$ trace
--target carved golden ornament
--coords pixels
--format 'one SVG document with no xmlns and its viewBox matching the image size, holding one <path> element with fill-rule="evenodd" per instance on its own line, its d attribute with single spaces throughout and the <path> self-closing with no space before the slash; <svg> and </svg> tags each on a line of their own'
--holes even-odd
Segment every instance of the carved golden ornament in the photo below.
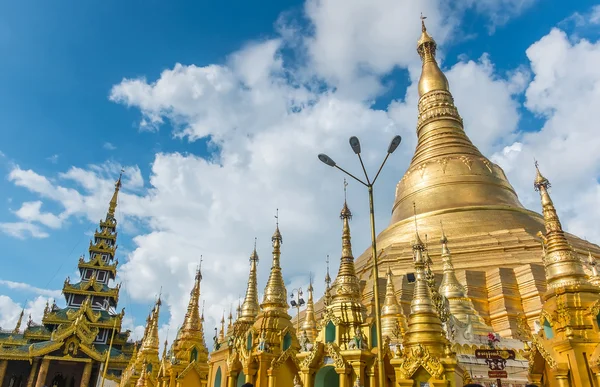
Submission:
<svg viewBox="0 0 600 387">
<path fill-rule="evenodd" d="M 532 345 L 532 349 L 530 357 L 530 370 L 534 366 L 532 365 L 534 358 L 536 352 L 538 352 L 546 362 L 552 370 L 558 370 L 558 364 L 554 358 L 544 346 L 540 341 L 540 340 L 537 336 L 533 336 Z"/>
<path fill-rule="evenodd" d="M 330 321 L 334 323 L 335 326 L 339 326 L 342 322 L 340 318 L 338 318 L 330 308 L 327 308 L 321 317 L 320 321 L 318 323 L 320 329 L 324 329 Z"/>
<path fill-rule="evenodd" d="M 344 369 L 348 366 L 342 355 L 340 354 L 339 347 L 333 343 L 328 343 L 326 344 L 325 345 L 325 353 L 334 360 L 334 364 L 335 368 L 340 369 Z"/>
<path fill-rule="evenodd" d="M 517 317 L 517 335 L 523 340 L 531 340 L 532 336 L 531 331 L 531 329 L 528 323 L 527 317 L 522 313 L 520 313 Z"/>
<path fill-rule="evenodd" d="M 279 355 L 278 357 L 272 360 L 271 365 L 271 369 L 276 370 L 288 359 L 292 359 L 292 360 L 296 365 L 297 368 L 300 369 L 300 365 L 299 361 L 296 356 L 297 352 L 296 348 L 292 347 L 290 347 Z"/>
<path fill-rule="evenodd" d="M 406 356 L 404 361 L 400 366 L 400 371 L 404 379 L 410 379 L 415 372 L 422 366 L 434 379 L 441 379 L 444 372 L 444 368 L 439 359 L 431 355 L 427 348 L 419 344 L 416 346 L 411 348 Z"/>
<path fill-rule="evenodd" d="M 323 353 L 323 349 L 324 347 L 322 343 L 318 342 L 316 342 L 311 349 L 308 354 L 302 361 L 300 364 L 300 369 L 305 369 L 313 367 L 316 365 L 315 362 L 317 358 L 317 356 Z"/>
<path fill-rule="evenodd" d="M 592 317 L 596 318 L 600 313 L 600 299 L 596 301 L 589 307 L 588 312 Z"/>
</svg>

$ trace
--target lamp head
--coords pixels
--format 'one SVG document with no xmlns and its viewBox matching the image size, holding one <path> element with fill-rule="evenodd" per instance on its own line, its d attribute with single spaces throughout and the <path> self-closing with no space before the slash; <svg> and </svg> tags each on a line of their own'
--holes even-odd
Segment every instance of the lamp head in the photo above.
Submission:
<svg viewBox="0 0 600 387">
<path fill-rule="evenodd" d="M 349 140 L 350 145 L 355 154 L 360 154 L 361 152 L 361 148 L 359 139 L 355 136 L 351 136 Z"/>
<path fill-rule="evenodd" d="M 389 154 L 393 153 L 400 144 L 402 139 L 400 135 L 396 135 L 391 141 L 387 151 Z"/>
<path fill-rule="evenodd" d="M 335 167 L 336 165 L 335 161 L 334 161 L 328 156 L 324 154 L 319 154 L 318 157 L 320 161 L 327 165 L 331 167 Z"/>
</svg>

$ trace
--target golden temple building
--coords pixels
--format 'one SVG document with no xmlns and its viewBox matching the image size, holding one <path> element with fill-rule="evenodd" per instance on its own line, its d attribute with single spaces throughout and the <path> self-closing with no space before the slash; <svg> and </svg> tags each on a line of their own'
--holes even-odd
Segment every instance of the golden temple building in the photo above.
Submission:
<svg viewBox="0 0 600 387">
<path fill-rule="evenodd" d="M 115 385 L 129 361 L 135 345 L 128 342 L 130 331 L 120 332 L 125 310 L 114 313 L 119 297 L 120 285 L 110 286 L 116 275 L 118 262 L 115 258 L 117 237 L 115 213 L 121 181 L 119 176 L 105 219 L 101 220 L 89 247 L 89 258 L 80 257 L 78 264 L 81 279 L 73 284 L 68 277 L 65 281 L 62 292 L 67 305 L 62 309 L 55 304 L 46 306 L 41 324 L 34 323 L 30 318 L 25 327 L 21 330 L 23 311 L 14 330 L 9 332 L 0 332 L 0 387 L 88 387 L 103 379 L 109 385 Z"/>
<path fill-rule="evenodd" d="M 598 247 L 563 231 L 547 191 L 548 183 L 539 173 L 534 186 L 542 196 L 543 216 L 524 208 L 501 168 L 482 155 L 468 138 L 445 76 L 435 60 L 436 44 L 423 25 L 417 49 L 423 64 L 419 87 L 418 145 L 410 166 L 398 185 L 390 225 L 377 237 L 380 290 L 385 386 L 460 386 L 468 384 L 524 386 L 530 383 L 540 386 L 598 386 L 600 374 L 600 339 L 598 325 L 600 310 L 600 281 L 594 256 L 600 252 Z M 294 331 L 282 304 L 277 314 L 285 320 L 263 318 L 272 309 L 256 301 L 256 252 L 252 255 L 248 288 L 240 316 L 234 324 L 233 333 L 215 335 L 215 349 L 210 358 L 209 387 L 238 387 L 247 382 L 259 387 L 291 386 L 320 387 L 379 386 L 377 375 L 377 342 L 373 290 L 372 256 L 370 249 L 355 260 L 352 251 L 349 221 L 352 215 L 345 201 L 342 210 L 342 244 L 339 273 L 333 284 L 327 272 L 325 295 L 315 303 L 311 285 L 306 310 L 299 315 L 300 332 L 295 332 L 299 345 L 284 346 L 281 337 Z M 489 364 L 475 354 L 487 350 L 500 355 L 505 376 L 489 373 Z M 273 283 L 273 272 L 264 293 L 271 294 L 276 287 L 286 294 L 282 282 Z M 274 267 L 280 272 L 279 245 L 274 243 Z M 439 248 L 421 240 L 440 240 Z"/>
<path fill-rule="evenodd" d="M 416 49 L 423 62 L 418 88 L 417 148 L 407 171 L 398 183 L 389 226 L 377 236 L 379 271 L 374 277 L 371 249 L 354 258 L 350 225 L 352 214 L 345 199 L 341 211 L 341 251 L 337 276 L 332 282 L 327 268 L 325 292 L 320 299 L 314 295 L 311 278 L 305 310 L 292 320 L 283 274 L 286 254 L 282 254 L 283 239 L 278 222 L 272 238 L 271 270 L 259 303 L 256 242 L 250 258 L 246 293 L 234 319 L 232 312 L 223 315 L 214 337 L 212 353 L 206 347 L 200 304 L 202 273 L 198 267 L 184 321 L 169 349 L 167 341 L 159 357 L 158 322 L 161 304 L 160 296 L 148 316 L 141 344 L 127 343 L 129 332 L 119 332 L 123 315 L 107 312 L 117 304 L 119 287 L 109 288 L 108 281 L 116 276 L 116 222 L 114 218 L 120 178 L 106 216 L 90 245 L 90 259 L 78 262 L 82 278 L 76 285 L 65 280 L 66 308 L 48 307 L 41 326 L 30 322 L 21 334 L 22 314 L 14 331 L 0 334 L 0 387 L 90 386 L 98 382 L 108 359 L 107 381 L 125 387 L 239 387 L 249 382 L 255 387 L 457 387 L 471 383 L 522 387 L 526 385 L 568 387 L 600 387 L 600 281 L 595 258 L 600 248 L 564 231 L 548 191 L 550 184 L 535 165 L 534 187 L 541 197 L 542 215 L 524 208 L 502 169 L 484 156 L 468 138 L 445 76 L 436 62 L 436 44 L 423 23 Z M 377 339 L 375 296 L 381 301 L 381 344 Z M 498 362 L 487 361 L 477 354 L 496 353 Z M 56 375 L 61 372 L 71 379 L 56 381 Z M 379 285 L 380 294 L 373 294 L 374 280 Z M 107 342 L 111 336 L 115 338 L 109 352 Z M 382 371 L 385 382 L 382 386 L 377 375 Z"/>
</svg>

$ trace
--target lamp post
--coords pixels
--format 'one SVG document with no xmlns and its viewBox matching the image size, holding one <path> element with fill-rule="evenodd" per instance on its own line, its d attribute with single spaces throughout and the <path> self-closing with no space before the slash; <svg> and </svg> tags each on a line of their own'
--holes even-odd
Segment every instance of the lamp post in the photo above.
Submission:
<svg viewBox="0 0 600 387">
<path fill-rule="evenodd" d="M 108 368 L 109 364 L 110 356 L 113 344 L 114 337 L 116 329 L 118 319 L 118 315 L 113 315 L 114 321 L 108 350 L 106 354 L 106 359 L 104 365 L 103 373 L 102 376 L 101 387 L 104 387 L 104 385 L 106 378 Z M 104 310 L 108 312 L 108 307 L 97 302 L 94 304 L 98 305 Z"/>
<path fill-rule="evenodd" d="M 401 142 L 401 136 L 397 135 L 391 141 L 388 147 L 386 155 L 373 180 L 370 180 L 363 162 L 361 155 L 361 148 L 359 139 L 355 136 L 350 137 L 349 142 L 352 149 L 358 157 L 366 179 L 366 183 L 337 165 L 334 160 L 324 154 L 318 154 L 319 160 L 331 167 L 335 167 L 368 188 L 369 199 L 370 221 L 372 245 L 373 273 L 373 290 L 375 302 L 375 312 L 377 344 L 377 358 L 379 387 L 386 387 L 386 381 L 383 359 L 381 321 L 381 312 L 379 296 L 378 273 L 378 263 L 376 243 L 375 223 L 373 197 L 373 187 L 380 173 L 388 158 L 397 148 Z"/>
<path fill-rule="evenodd" d="M 292 289 L 291 300 L 291 306 L 296 308 L 297 310 L 297 334 L 299 337 L 300 333 L 300 324 L 299 315 L 300 307 L 304 305 L 305 303 L 304 299 L 302 297 L 303 293 L 302 288 Z"/>
</svg>

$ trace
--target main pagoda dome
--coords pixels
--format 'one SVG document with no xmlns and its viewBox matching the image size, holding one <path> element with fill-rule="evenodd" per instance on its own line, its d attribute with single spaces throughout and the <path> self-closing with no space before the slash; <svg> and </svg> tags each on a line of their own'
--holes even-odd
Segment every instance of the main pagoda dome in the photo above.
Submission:
<svg viewBox="0 0 600 387">
<path fill-rule="evenodd" d="M 402 280 L 404 288 L 412 286 L 413 257 L 410 243 L 415 233 L 414 224 L 415 216 L 419 225 L 419 232 L 431 241 L 438 241 L 442 235 L 442 225 L 453 246 L 453 261 L 460 279 L 464 282 L 479 312 L 497 331 L 507 335 L 515 335 L 516 315 L 524 313 L 531 319 L 538 314 L 541 307 L 540 295 L 546 288 L 541 256 L 542 252 L 538 233 L 544 229 L 543 216 L 524 207 L 502 169 L 483 155 L 468 137 L 451 93 L 448 80 L 435 61 L 436 43 L 428 33 L 423 22 L 417 51 L 422 60 L 422 72 L 418 86 L 419 95 L 416 150 L 407 171 L 398 183 L 389 226 L 377 236 L 377 245 L 379 257 L 380 281 L 385 280 L 385 271 L 389 266 L 397 273 L 407 274 L 409 278 Z M 356 259 L 357 274 L 365 282 L 362 302 L 372 304 L 372 257 L 370 248 Z M 567 237 L 576 252 L 586 257 L 590 251 L 595 255 L 600 252 L 598 247 L 568 233 Z M 429 249 L 436 271 L 442 270 L 441 250 L 437 247 Z M 413 293 L 407 288 L 404 293 L 408 296 Z M 404 306 L 410 301 L 406 297 Z"/>
</svg>

